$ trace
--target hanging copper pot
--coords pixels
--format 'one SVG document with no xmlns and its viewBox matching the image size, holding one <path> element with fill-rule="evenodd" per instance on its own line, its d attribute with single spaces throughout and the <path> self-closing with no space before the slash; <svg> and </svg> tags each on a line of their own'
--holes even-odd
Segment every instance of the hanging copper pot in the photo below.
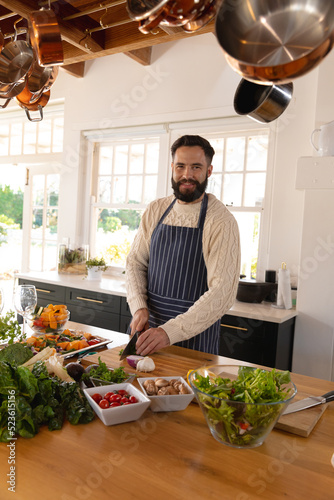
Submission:
<svg viewBox="0 0 334 500">
<path fill-rule="evenodd" d="M 39 64 L 41 66 L 53 66 L 62 64 L 64 59 L 62 42 L 57 17 L 50 7 L 47 9 L 43 8 L 38 11 L 34 11 L 30 14 L 29 23 L 29 31 L 31 43 L 37 55 Z"/>
<path fill-rule="evenodd" d="M 50 90 L 46 92 L 43 92 L 37 100 L 32 103 L 26 102 L 20 99 L 20 95 L 15 97 L 20 107 L 24 109 L 26 113 L 28 119 L 32 122 L 37 122 L 43 120 L 43 109 L 49 101 L 50 97 Z M 38 111 L 40 115 L 33 118 L 31 115 L 31 111 Z"/>
</svg>

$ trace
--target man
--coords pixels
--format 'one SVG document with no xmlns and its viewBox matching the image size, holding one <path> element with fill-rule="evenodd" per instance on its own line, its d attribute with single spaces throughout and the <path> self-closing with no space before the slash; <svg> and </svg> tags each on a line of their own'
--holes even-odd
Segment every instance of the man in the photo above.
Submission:
<svg viewBox="0 0 334 500">
<path fill-rule="evenodd" d="M 127 299 L 133 318 L 130 326 L 132 335 L 135 331 L 142 332 L 136 344 L 137 354 L 145 356 L 169 345 L 174 344 L 218 355 L 220 319 L 230 308 L 235 301 L 240 271 L 240 254 L 238 226 L 233 216 L 214 195 L 205 193 L 208 179 L 212 173 L 212 159 L 215 152 L 207 140 L 199 136 L 186 135 L 175 141 L 171 148 L 172 158 L 172 187 L 175 195 L 153 201 L 143 215 L 141 223 L 127 259 L 126 272 Z"/>
</svg>

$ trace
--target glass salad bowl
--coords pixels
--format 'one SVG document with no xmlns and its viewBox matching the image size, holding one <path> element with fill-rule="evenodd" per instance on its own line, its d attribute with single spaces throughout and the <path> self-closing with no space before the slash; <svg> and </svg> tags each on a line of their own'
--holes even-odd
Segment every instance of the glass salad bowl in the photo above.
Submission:
<svg viewBox="0 0 334 500">
<path fill-rule="evenodd" d="M 239 448 L 252 448 L 260 446 L 268 436 L 286 407 L 297 393 L 296 386 L 290 381 L 290 375 L 289 371 L 268 370 L 246 366 L 234 365 L 212 365 L 193 370 L 188 373 L 188 381 L 195 394 L 196 398 L 203 413 L 211 433 L 216 440 L 228 446 Z"/>
</svg>

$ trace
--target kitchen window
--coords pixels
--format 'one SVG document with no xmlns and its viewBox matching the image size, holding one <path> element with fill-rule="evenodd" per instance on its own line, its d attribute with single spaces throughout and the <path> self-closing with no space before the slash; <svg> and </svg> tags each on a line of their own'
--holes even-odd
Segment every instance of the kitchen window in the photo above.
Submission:
<svg viewBox="0 0 334 500">
<path fill-rule="evenodd" d="M 256 276 L 263 237 L 264 211 L 268 185 L 267 169 L 269 161 L 270 132 L 268 127 L 252 124 L 248 121 L 231 119 L 198 122 L 169 124 L 164 126 L 164 132 L 159 134 L 137 128 L 122 134 L 122 129 L 104 133 L 96 140 L 93 132 L 86 134 L 93 144 L 93 163 L 91 189 L 91 235 L 90 244 L 91 252 L 97 255 L 104 255 L 109 265 L 124 268 L 126 256 L 138 228 L 141 216 L 149 202 L 172 193 L 170 185 L 170 145 L 182 134 L 197 134 L 207 138 L 215 149 L 215 155 L 213 161 L 213 174 L 209 179 L 207 191 L 212 193 L 226 205 L 236 218 L 240 230 L 242 254 L 241 272 L 249 277 Z"/>
<path fill-rule="evenodd" d="M 7 205 L 2 204 L 1 222 L 5 233 L 4 240 L 0 246 L 0 260 L 3 264 L 1 270 L 10 274 L 15 270 L 27 271 L 31 270 L 40 271 L 55 269 L 57 264 L 58 207 L 59 183 L 62 160 L 64 121 L 64 105 L 62 101 L 54 104 L 50 103 L 44 111 L 43 121 L 35 122 L 29 121 L 22 109 L 8 109 L 2 111 L 0 118 L 0 148 L 1 196 L 8 199 Z"/>
</svg>

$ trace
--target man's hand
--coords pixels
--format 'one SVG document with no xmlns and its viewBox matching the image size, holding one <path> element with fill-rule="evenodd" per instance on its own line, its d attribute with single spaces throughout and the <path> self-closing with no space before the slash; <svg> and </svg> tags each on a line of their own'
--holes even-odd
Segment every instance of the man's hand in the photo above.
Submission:
<svg viewBox="0 0 334 500">
<path fill-rule="evenodd" d="M 144 308 L 137 310 L 134 315 L 130 324 L 131 330 L 131 337 L 136 331 L 140 332 L 144 330 L 147 330 L 149 327 L 148 321 L 149 315 L 148 309 Z"/>
<path fill-rule="evenodd" d="M 153 353 L 161 349 L 170 345 L 170 340 L 166 333 L 162 328 L 158 327 L 159 328 L 151 328 L 141 333 L 137 341 L 136 346 L 136 353 L 139 355 L 145 356 Z"/>
</svg>

